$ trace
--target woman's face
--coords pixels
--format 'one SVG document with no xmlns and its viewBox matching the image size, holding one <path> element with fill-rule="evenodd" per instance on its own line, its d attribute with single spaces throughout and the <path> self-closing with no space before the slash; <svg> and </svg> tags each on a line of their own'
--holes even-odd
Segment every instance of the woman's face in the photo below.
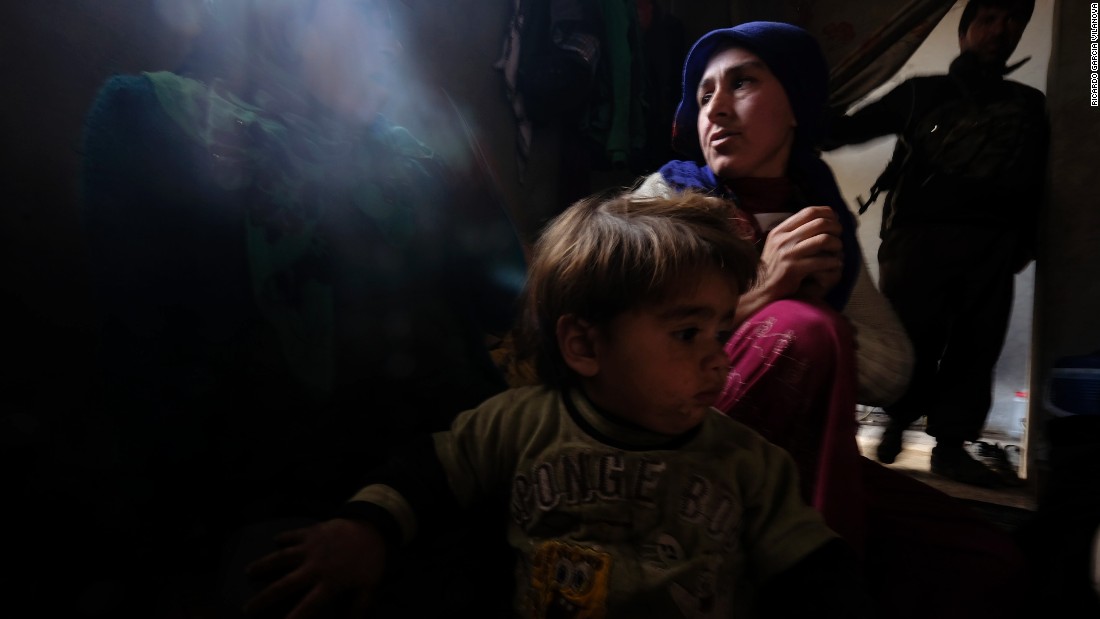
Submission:
<svg viewBox="0 0 1100 619">
<path fill-rule="evenodd" d="M 717 52 L 710 58 L 696 93 L 699 110 L 697 129 L 701 147 L 706 163 L 719 178 L 764 177 L 781 177 L 785 174 L 797 123 L 782 85 L 758 56 L 742 48 L 727 48 Z"/>
<path fill-rule="evenodd" d="M 339 115 L 349 120 L 372 121 L 386 102 L 396 55 L 402 48 L 393 33 L 387 0 L 326 0 L 318 3 L 305 32 L 302 52 L 304 77 L 314 96 Z"/>
</svg>

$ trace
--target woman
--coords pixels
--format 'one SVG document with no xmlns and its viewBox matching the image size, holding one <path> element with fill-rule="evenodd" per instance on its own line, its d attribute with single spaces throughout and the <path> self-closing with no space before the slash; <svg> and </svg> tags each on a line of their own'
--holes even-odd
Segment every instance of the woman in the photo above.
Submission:
<svg viewBox="0 0 1100 619">
<path fill-rule="evenodd" d="M 449 425 L 450 417 L 506 387 L 486 349 L 486 334 L 506 330 L 525 269 L 521 245 L 500 205 L 442 164 L 425 145 L 380 115 L 389 95 L 402 85 L 393 65 L 400 46 L 391 29 L 389 9 L 383 0 L 223 0 L 205 3 L 211 14 L 183 69 L 113 77 L 104 84 L 87 117 L 84 150 L 84 211 L 103 326 L 104 406 L 115 414 L 125 499 L 137 521 L 135 547 L 148 548 L 154 559 L 200 557 L 204 565 L 241 526 L 275 517 L 326 515 L 360 486 L 359 476 L 414 434 Z"/>
<path fill-rule="evenodd" d="M 805 493 L 835 527 L 858 546 L 865 523 L 851 479 L 858 476 L 855 403 L 882 404 L 903 394 L 911 365 L 909 340 L 889 305 L 872 284 L 855 234 L 855 220 L 843 203 L 831 173 L 813 147 L 823 134 L 821 119 L 827 96 L 827 68 L 816 42 L 802 30 L 786 24 L 757 22 L 709 33 L 695 44 L 685 63 L 683 97 L 674 120 L 673 146 L 694 161 L 672 161 L 644 180 L 636 193 L 658 195 L 687 188 L 708 190 L 733 199 L 761 252 L 763 283 L 744 295 L 739 311 L 740 329 L 727 347 L 735 366 L 718 406 L 753 425 L 794 453 L 801 464 Z M 869 353 L 885 349 L 896 355 L 878 359 Z"/>
<path fill-rule="evenodd" d="M 855 402 L 885 403 L 904 392 L 911 362 L 911 348 L 895 315 L 870 281 L 855 234 L 855 221 L 843 203 L 831 173 L 816 153 L 827 95 L 828 71 L 819 46 L 807 32 L 786 23 L 754 22 L 708 33 L 695 43 L 685 62 L 683 96 L 674 121 L 673 146 L 694 160 L 670 162 L 641 183 L 636 193 L 659 196 L 686 189 L 703 190 L 731 198 L 738 208 L 735 218 L 761 250 L 762 283 L 744 295 L 737 314 L 741 325 L 726 346 L 733 368 L 717 406 L 790 451 L 799 464 L 805 498 L 822 512 L 827 522 L 864 554 L 884 616 L 953 616 L 983 608 L 991 595 L 1011 593 L 1020 571 L 1019 554 L 1009 539 L 948 496 L 860 456 L 856 441 Z M 913 601 L 913 593 L 939 589 L 937 598 Z M 872 353 L 894 351 L 885 358 Z"/>
</svg>

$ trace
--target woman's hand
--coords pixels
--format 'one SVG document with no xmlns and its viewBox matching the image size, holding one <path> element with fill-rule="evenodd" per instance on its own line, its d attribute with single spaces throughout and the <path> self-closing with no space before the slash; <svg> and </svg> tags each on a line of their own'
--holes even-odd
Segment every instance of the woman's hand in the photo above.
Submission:
<svg viewBox="0 0 1100 619">
<path fill-rule="evenodd" d="M 247 570 L 249 576 L 263 579 L 269 583 L 246 604 L 244 611 L 248 616 L 268 616 L 278 613 L 289 619 L 301 619 L 318 616 L 331 616 L 334 611 L 356 617 L 363 616 L 383 573 L 386 549 L 384 540 L 376 528 L 369 523 L 339 518 L 280 534 L 276 539 L 281 548 L 252 563 Z"/>
<path fill-rule="evenodd" d="M 738 312 L 739 318 L 744 318 L 771 302 L 791 298 L 820 299 L 841 280 L 843 245 L 840 237 L 842 229 L 835 212 L 828 206 L 810 206 L 799 211 L 777 225 L 767 236 L 761 256 L 762 278 L 758 285 L 743 296 Z"/>
</svg>

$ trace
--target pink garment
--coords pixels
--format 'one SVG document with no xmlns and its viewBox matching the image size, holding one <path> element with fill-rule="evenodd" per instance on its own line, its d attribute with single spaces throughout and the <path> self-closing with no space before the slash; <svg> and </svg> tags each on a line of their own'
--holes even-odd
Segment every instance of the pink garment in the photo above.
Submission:
<svg viewBox="0 0 1100 619">
<path fill-rule="evenodd" d="M 882 615 L 891 619 L 965 617 L 994 610 L 997 617 L 1017 617 L 1020 605 L 1013 602 L 1023 590 L 1023 555 L 1011 537 L 959 500 L 903 474 L 862 457 L 857 444 L 855 355 L 852 328 L 842 315 L 823 304 L 784 299 L 771 304 L 746 320 L 725 347 L 732 363 L 727 385 L 715 406 L 790 452 L 798 465 L 804 499 L 820 511 L 828 525 L 849 541 L 864 560 L 868 579 Z"/>
<path fill-rule="evenodd" d="M 737 420 L 754 428 L 770 441 L 790 451 L 798 466 L 804 499 L 820 511 L 828 524 L 862 553 L 866 525 L 860 455 L 856 440 L 855 397 L 856 382 L 853 334 L 846 319 L 828 306 L 795 300 L 783 300 L 770 304 L 744 322 L 725 347 L 732 364 L 724 391 L 715 406 Z"/>
</svg>

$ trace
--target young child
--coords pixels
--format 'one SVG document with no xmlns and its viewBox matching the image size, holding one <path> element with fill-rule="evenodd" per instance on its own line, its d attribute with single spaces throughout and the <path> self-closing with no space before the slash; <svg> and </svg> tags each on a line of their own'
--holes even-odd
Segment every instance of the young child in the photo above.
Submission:
<svg viewBox="0 0 1100 619">
<path fill-rule="evenodd" d="M 521 617 L 793 616 L 803 612 L 867 616 L 867 605 L 858 568 L 843 543 L 799 497 L 796 469 L 788 454 L 712 407 L 724 384 L 729 365 L 722 346 L 732 333 L 739 294 L 755 281 L 757 262 L 753 248 L 734 234 L 727 202 L 689 192 L 671 199 L 618 198 L 581 200 L 553 221 L 534 248 L 519 336 L 522 349 L 533 355 L 543 384 L 509 390 L 460 415 L 448 431 L 437 433 L 416 452 L 382 471 L 345 506 L 340 518 L 284 536 L 285 547 L 253 564 L 253 573 L 284 573 L 250 602 L 252 612 L 290 603 L 301 617 L 349 594 L 364 608 L 393 556 L 421 530 L 486 497 L 507 496 L 507 539 L 515 557 L 514 611 Z M 475 595 L 499 594 L 490 588 Z"/>
</svg>

